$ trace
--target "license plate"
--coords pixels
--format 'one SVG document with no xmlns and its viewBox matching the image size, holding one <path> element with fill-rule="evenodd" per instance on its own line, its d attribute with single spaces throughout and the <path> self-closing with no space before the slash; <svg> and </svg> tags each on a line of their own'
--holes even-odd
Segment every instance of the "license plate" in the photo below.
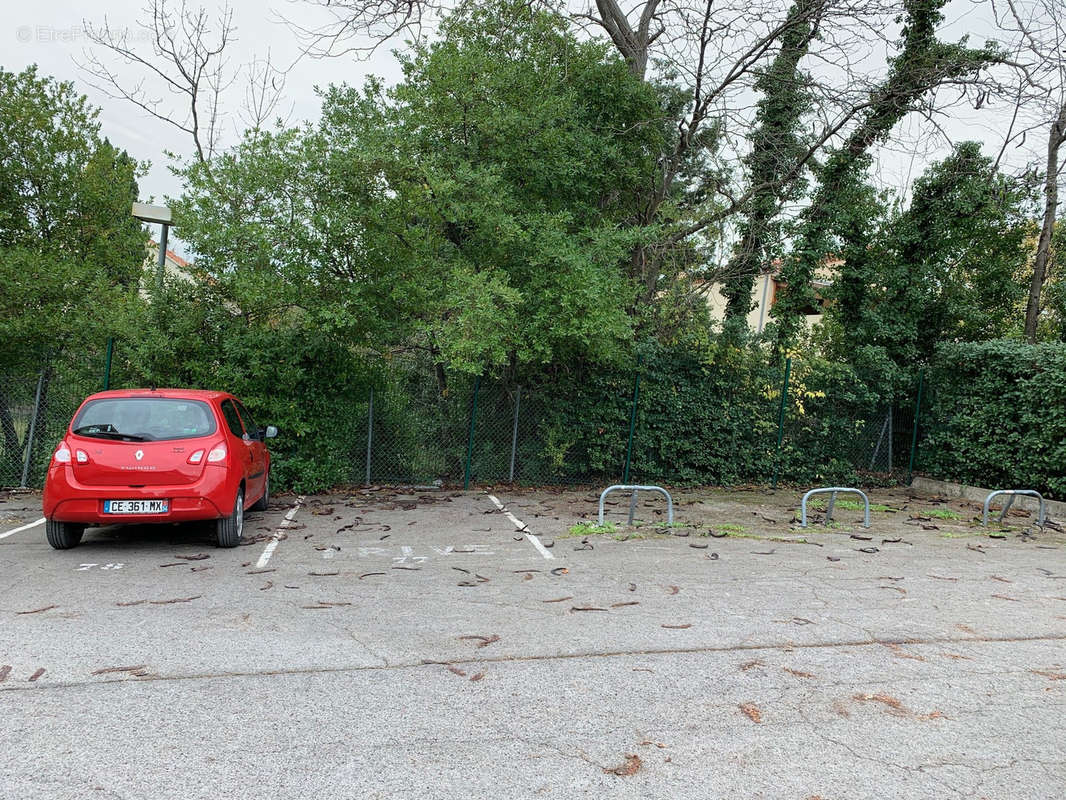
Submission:
<svg viewBox="0 0 1066 800">
<path fill-rule="evenodd" d="M 104 500 L 104 513 L 113 514 L 156 514 L 167 513 L 169 509 L 169 501 L 165 500 Z"/>
</svg>

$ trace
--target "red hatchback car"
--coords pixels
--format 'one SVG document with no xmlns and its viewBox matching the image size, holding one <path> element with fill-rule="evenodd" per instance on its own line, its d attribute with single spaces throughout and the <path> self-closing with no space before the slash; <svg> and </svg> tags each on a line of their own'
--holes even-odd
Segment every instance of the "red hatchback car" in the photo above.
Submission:
<svg viewBox="0 0 1066 800">
<path fill-rule="evenodd" d="M 155 389 L 107 391 L 92 395 L 83 402 L 51 459 L 42 501 L 48 542 L 55 549 L 65 549 L 78 545 L 87 526 L 132 523 L 164 523 L 215 519 L 218 546 L 236 547 L 242 535 L 245 509 L 265 510 L 269 497 L 270 456 L 264 441 L 278 434 L 273 426 L 259 428 L 242 404 L 229 393 L 199 390 Z"/>
</svg>

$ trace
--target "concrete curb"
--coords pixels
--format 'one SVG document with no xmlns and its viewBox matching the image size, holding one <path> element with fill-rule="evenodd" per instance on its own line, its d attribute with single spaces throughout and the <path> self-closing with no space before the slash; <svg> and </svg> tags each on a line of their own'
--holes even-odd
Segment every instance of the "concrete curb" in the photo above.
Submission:
<svg viewBox="0 0 1066 800">
<path fill-rule="evenodd" d="M 944 495 L 950 497 L 957 497 L 983 503 L 986 497 L 994 490 L 916 476 L 912 482 L 910 488 L 924 493 Z M 1051 500 L 1046 500 L 1048 518 L 1066 519 L 1066 502 Z M 1038 502 L 1036 498 L 1021 496 L 1017 496 L 1013 506 L 1034 512 L 1038 510 Z M 1030 488 L 1024 486 L 1000 487 L 999 488 L 1021 489 Z M 994 508 L 1002 498 L 995 498 L 993 502 Z"/>
</svg>

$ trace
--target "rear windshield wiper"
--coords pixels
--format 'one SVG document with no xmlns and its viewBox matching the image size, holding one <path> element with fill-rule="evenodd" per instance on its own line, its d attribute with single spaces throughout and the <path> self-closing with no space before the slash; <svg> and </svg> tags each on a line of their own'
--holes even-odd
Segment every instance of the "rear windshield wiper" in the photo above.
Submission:
<svg viewBox="0 0 1066 800">
<path fill-rule="evenodd" d="M 73 434 L 89 437 L 104 438 L 123 441 L 138 442 L 148 441 L 149 437 L 144 435 L 121 433 L 114 430 L 99 430 L 96 425 L 81 427 L 73 430 Z"/>
</svg>

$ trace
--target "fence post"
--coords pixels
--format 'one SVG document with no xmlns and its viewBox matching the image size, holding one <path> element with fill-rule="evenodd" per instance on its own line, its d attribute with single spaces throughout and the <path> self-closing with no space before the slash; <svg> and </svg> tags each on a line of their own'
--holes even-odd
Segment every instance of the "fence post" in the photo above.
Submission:
<svg viewBox="0 0 1066 800">
<path fill-rule="evenodd" d="M 891 476 L 893 469 L 893 442 L 894 430 L 893 426 L 894 410 L 894 406 L 889 405 L 888 414 L 888 443 L 888 472 Z"/>
<path fill-rule="evenodd" d="M 514 483 L 514 478 L 518 431 L 519 413 L 521 393 L 521 386 L 518 386 L 516 391 L 513 426 L 512 443 L 509 474 L 509 483 Z"/>
<path fill-rule="evenodd" d="M 103 388 L 105 392 L 110 389 L 110 376 L 112 364 L 113 348 L 114 341 L 113 337 L 108 337 L 107 341 L 105 365 L 104 385 Z"/>
<path fill-rule="evenodd" d="M 471 464 L 474 441 L 474 436 L 478 397 L 481 379 L 480 374 L 475 381 L 469 428 L 467 453 L 466 458 L 464 481 L 464 490 L 469 488 L 471 473 Z"/>
<path fill-rule="evenodd" d="M 365 485 L 370 486 L 371 480 L 372 442 L 374 407 L 374 389 L 371 385 L 369 397 L 368 416 L 367 449 L 366 454 Z"/>
<path fill-rule="evenodd" d="M 638 406 L 640 377 L 640 367 L 643 361 L 642 355 L 638 360 L 637 364 L 638 368 L 635 380 L 628 439 L 622 484 L 629 484 L 629 478 L 632 448 L 635 429 L 636 415 Z"/>
<path fill-rule="evenodd" d="M 924 380 L 924 371 L 919 372 L 919 383 L 913 423 L 911 451 L 909 461 L 907 481 L 907 485 L 911 485 L 916 454 L 920 412 Z"/>
<path fill-rule="evenodd" d="M 27 441 L 24 460 L 23 470 L 21 478 L 21 487 L 27 488 L 31 463 L 37 418 L 39 413 L 41 397 L 45 373 L 42 369 L 37 384 L 33 413 L 31 418 L 27 436 Z"/>
<path fill-rule="evenodd" d="M 792 358 L 786 359 L 786 368 L 783 381 L 779 411 L 779 425 L 773 475 L 772 479 L 771 488 L 776 490 L 777 486 L 780 462 L 780 456 L 783 439 L 783 426 L 784 422 L 789 382 L 792 363 Z"/>
</svg>

